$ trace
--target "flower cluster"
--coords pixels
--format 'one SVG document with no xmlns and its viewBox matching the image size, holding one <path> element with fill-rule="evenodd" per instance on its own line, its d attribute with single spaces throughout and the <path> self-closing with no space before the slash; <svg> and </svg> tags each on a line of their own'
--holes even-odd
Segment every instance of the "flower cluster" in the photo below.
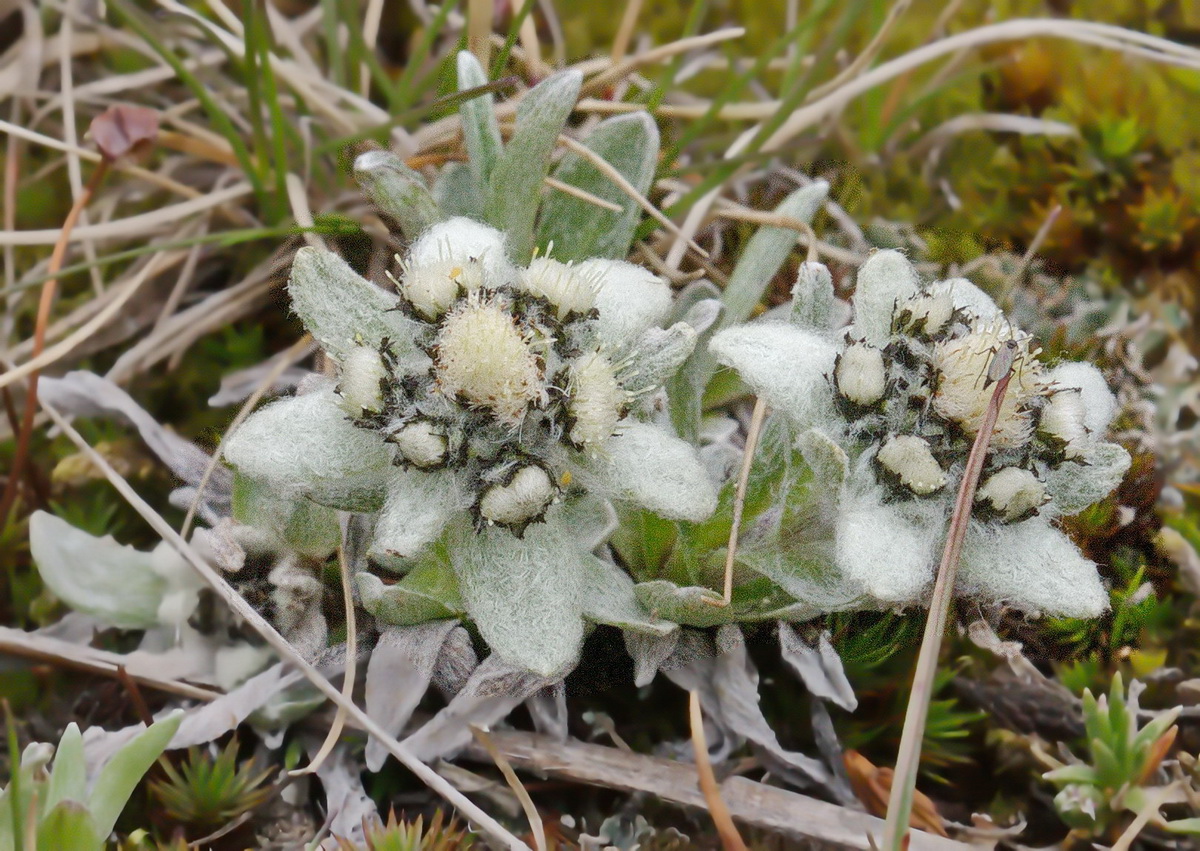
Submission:
<svg viewBox="0 0 1200 851">
<path fill-rule="evenodd" d="M 803 455 L 813 468 L 833 476 L 836 496 L 835 562 L 848 587 L 847 603 L 903 604 L 920 600 L 929 585 L 950 506 L 998 378 L 1011 368 L 1012 376 L 989 447 L 964 550 L 959 591 L 1033 612 L 1095 616 L 1108 604 L 1095 569 L 1050 522 L 1057 515 L 1075 513 L 1113 490 L 1129 464 L 1122 448 L 1102 441 L 1116 405 L 1099 371 L 1084 363 L 1046 367 L 1032 338 L 1011 324 L 984 293 L 962 278 L 922 286 L 911 264 L 895 251 L 876 253 L 861 269 L 854 298 L 855 322 L 842 332 L 802 321 L 812 301 L 833 298 L 826 270 L 808 263 L 800 274 L 792 323 L 741 326 L 717 334 L 711 349 L 792 422 Z"/>
<path fill-rule="evenodd" d="M 635 602 L 629 577 L 589 552 L 597 544 L 578 524 L 579 500 L 628 500 L 668 518 L 702 520 L 715 508 L 716 494 L 693 448 L 652 422 L 656 391 L 679 367 L 695 347 L 696 329 L 684 322 L 660 328 L 673 303 L 667 284 L 634 264 L 600 259 L 566 264 L 541 256 L 522 269 L 509 262 L 502 233 L 469 219 L 457 217 L 428 228 L 401 261 L 393 295 L 366 281 L 333 254 L 303 248 L 295 259 L 290 288 L 294 308 L 340 369 L 337 381 L 313 381 L 302 395 L 275 403 L 252 416 L 226 443 L 225 456 L 242 474 L 338 509 L 378 512 L 370 554 L 379 565 L 410 574 L 437 556 L 429 546 L 442 539 L 462 605 L 494 650 L 534 670 L 550 674 L 572 664 L 582 638 L 583 618 L 660 631 L 671 627 L 653 620 Z M 412 616 L 389 607 L 404 590 L 368 574 L 358 578 L 365 605 L 396 620 Z"/>
</svg>

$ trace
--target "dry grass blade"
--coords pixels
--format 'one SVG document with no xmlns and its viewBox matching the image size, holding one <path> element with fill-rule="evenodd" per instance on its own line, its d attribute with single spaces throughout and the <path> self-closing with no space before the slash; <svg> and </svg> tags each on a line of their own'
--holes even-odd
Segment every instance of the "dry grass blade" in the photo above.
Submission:
<svg viewBox="0 0 1200 851">
<path fill-rule="evenodd" d="M 316 773 L 338 742 L 345 725 L 347 714 L 347 705 L 353 705 L 353 694 L 356 677 L 357 659 L 357 626 L 350 572 L 345 555 L 344 543 L 337 550 L 338 561 L 345 613 L 346 635 L 346 656 L 342 692 L 345 702 L 339 704 L 332 723 L 326 737 L 317 753 L 306 767 L 289 772 L 289 776 L 298 777 Z"/>
<path fill-rule="evenodd" d="M 295 667 L 320 691 L 337 706 L 345 708 L 348 715 L 362 728 L 379 739 L 393 756 L 434 791 L 454 806 L 483 832 L 510 848 L 529 851 L 528 847 L 426 765 L 417 759 L 390 734 L 351 701 L 347 700 L 315 667 L 301 656 L 278 631 L 208 564 L 129 484 L 72 426 L 57 410 L 43 401 L 42 407 L 70 440 L 86 455 L 137 513 L 199 573 L 223 601 L 266 641 L 282 658 Z"/>
<path fill-rule="evenodd" d="M 723 597 L 719 605 L 728 606 L 732 601 L 733 568 L 735 562 L 748 482 L 758 441 L 761 434 L 766 411 L 765 404 L 760 397 L 755 403 L 747 433 L 742 462 L 737 482 L 733 507 L 733 513 L 724 571 Z M 710 601 L 714 605 L 718 605 L 718 601 Z"/>
<path fill-rule="evenodd" d="M 1110 851 L 1128 851 L 1140 833 L 1151 821 L 1159 818 L 1159 810 L 1161 806 L 1169 801 L 1181 787 L 1187 787 L 1187 783 L 1176 781 L 1148 795 L 1147 799 L 1132 821 L 1112 846 Z"/>
<path fill-rule="evenodd" d="M 709 759 L 706 739 L 703 728 L 703 719 L 698 692 L 692 689 L 689 693 L 689 716 L 694 756 L 699 785 L 707 803 L 709 811 L 725 851 L 748 851 L 734 823 L 728 807 L 723 799 Z"/>
<path fill-rule="evenodd" d="M 902 851 L 907 841 L 920 755 L 941 645 L 953 592 L 958 563 L 969 522 L 976 489 L 1003 400 L 1012 377 L 1014 349 L 1004 346 L 995 354 L 989 367 L 987 378 L 996 384 L 968 458 L 954 506 L 942 559 L 937 574 L 905 718 L 888 808 L 882 848 L 888 851 Z"/>
<path fill-rule="evenodd" d="M 711 255 L 691 239 L 684 236 L 679 227 L 659 210 L 651 201 L 644 196 L 615 168 L 603 158 L 586 146 L 564 135 L 560 135 L 557 142 L 585 159 L 633 200 L 646 212 L 666 229 L 680 239 L 685 240 L 687 246 L 705 260 Z"/>
<path fill-rule="evenodd" d="M 622 212 L 622 207 L 615 203 L 599 197 L 582 189 L 563 182 L 552 177 L 547 176 L 544 180 L 546 186 L 584 201 L 600 208 L 616 212 Z"/>
<path fill-rule="evenodd" d="M 509 762 L 496 747 L 488 731 L 483 727 L 473 724 L 469 726 L 473 736 L 492 758 L 520 803 L 528 821 L 537 851 L 546 851 L 547 847 L 543 822 L 532 799 Z"/>
</svg>

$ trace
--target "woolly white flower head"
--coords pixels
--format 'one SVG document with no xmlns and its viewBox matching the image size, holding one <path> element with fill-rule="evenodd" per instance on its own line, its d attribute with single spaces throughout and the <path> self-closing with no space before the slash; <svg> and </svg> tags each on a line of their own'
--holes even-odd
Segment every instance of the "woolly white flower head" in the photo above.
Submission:
<svg viewBox="0 0 1200 851">
<path fill-rule="evenodd" d="M 547 390 L 537 354 L 532 347 L 531 335 L 519 326 L 505 300 L 495 296 L 484 297 L 477 291 L 468 294 L 446 317 L 437 336 L 434 351 L 434 366 L 439 390 L 449 398 L 463 397 L 469 404 L 489 408 L 502 422 L 517 425 L 530 405 L 544 405 L 547 400 Z"/>
<path fill-rule="evenodd" d="M 933 395 L 933 407 L 938 415 L 956 424 L 972 437 L 978 432 L 994 391 L 988 378 L 989 368 L 1002 347 L 1009 343 L 1016 345 L 1013 363 L 1013 374 L 996 423 L 992 444 L 1004 448 L 1015 448 L 1028 443 L 1034 423 L 1030 403 L 1037 396 L 1045 394 L 1045 384 L 1040 381 L 1041 365 L 1035 358 L 1041 352 L 1029 336 L 1003 320 L 997 320 L 984 324 L 976 324 L 964 335 L 938 341 L 934 348 L 932 363 L 937 372 L 937 385 Z"/>
<path fill-rule="evenodd" d="M 572 264 L 563 263 L 548 257 L 540 257 L 534 259 L 520 275 L 522 287 L 531 294 L 544 298 L 555 307 L 557 318 L 562 321 L 572 314 L 583 316 L 595 309 L 597 285 L 593 277 L 581 271 Z"/>
</svg>

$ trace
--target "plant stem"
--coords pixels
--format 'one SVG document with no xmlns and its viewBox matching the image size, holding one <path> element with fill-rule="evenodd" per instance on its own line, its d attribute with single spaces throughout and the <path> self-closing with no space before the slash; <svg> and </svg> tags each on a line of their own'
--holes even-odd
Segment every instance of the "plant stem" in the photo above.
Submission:
<svg viewBox="0 0 1200 851">
<path fill-rule="evenodd" d="M 1002 346 L 988 369 L 988 379 L 995 382 L 995 388 L 969 456 L 955 503 L 947 538 L 936 579 L 905 718 L 885 824 L 883 848 L 887 851 L 902 851 L 907 845 L 907 837 L 920 754 L 937 665 L 962 546 L 968 526 L 975 494 L 990 440 L 1012 375 L 1012 348 Z M 995 375 L 1000 368 L 1004 375 Z"/>
</svg>

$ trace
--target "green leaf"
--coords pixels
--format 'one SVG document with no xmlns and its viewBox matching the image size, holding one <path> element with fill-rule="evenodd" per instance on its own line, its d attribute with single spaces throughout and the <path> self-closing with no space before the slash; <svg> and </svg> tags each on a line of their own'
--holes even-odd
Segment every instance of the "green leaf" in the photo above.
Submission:
<svg viewBox="0 0 1200 851">
<path fill-rule="evenodd" d="M 571 70 L 558 73 L 546 79 L 529 91 L 518 106 L 515 131 L 489 178 L 484 207 L 484 220 L 507 234 L 510 259 L 522 266 L 530 260 L 533 244 L 533 229 L 544 179 L 547 175 L 551 156 L 577 99 L 582 80 L 579 71 Z"/>
<path fill-rule="evenodd" d="M 466 611 L 459 588 L 458 581 L 446 558 L 444 548 L 435 545 L 412 570 L 398 583 L 387 585 L 376 575 L 364 572 L 356 575 L 356 584 L 364 608 L 381 621 L 400 626 L 422 623 L 427 621 L 458 617 Z"/>
<path fill-rule="evenodd" d="M 733 606 L 721 606 L 722 595 L 710 588 L 697 586 L 679 586 L 664 579 L 637 584 L 634 589 L 638 599 L 653 616 L 665 618 L 687 626 L 708 627 L 734 622 L 739 618 Z"/>
<path fill-rule="evenodd" d="M 494 110 L 494 98 L 490 92 L 464 102 L 459 109 L 466 149 L 468 154 L 470 170 L 474 177 L 476 194 L 489 183 L 492 173 L 503 152 L 501 136 Z M 474 55 L 465 49 L 457 54 L 458 91 L 463 91 L 484 86 L 488 83 L 487 75 Z"/>
<path fill-rule="evenodd" d="M 794 230 L 764 225 L 748 242 L 732 274 L 722 297 L 727 309 L 721 321 L 722 327 L 744 322 L 750 315 L 797 242 L 798 235 Z M 794 191 L 775 208 L 774 214 L 810 223 L 829 193 L 829 184 L 821 179 Z"/>
<path fill-rule="evenodd" d="M 1200 818 L 1188 818 L 1170 821 L 1166 821 L 1163 825 L 1168 832 L 1179 834 L 1200 834 Z"/>
<path fill-rule="evenodd" d="M 632 579 L 617 565 L 588 553 L 583 563 L 585 568 L 584 590 L 582 595 L 584 616 L 593 622 L 615 626 L 628 631 L 653 635 L 666 635 L 675 630 L 677 624 L 656 617 L 639 603 Z"/>
<path fill-rule="evenodd" d="M 340 542 L 341 535 L 335 510 L 319 505 L 307 499 L 281 497 L 278 488 L 265 481 L 247 476 L 234 470 L 232 505 L 233 517 L 238 523 L 271 533 L 288 547 L 307 557 L 324 559 L 334 551 Z"/>
<path fill-rule="evenodd" d="M 590 162 L 574 152 L 567 152 L 555 169 L 553 176 L 560 181 L 621 206 L 621 211 L 606 210 L 589 202 L 557 190 L 551 190 L 543 205 L 538 228 L 537 245 L 549 252 L 548 246 L 553 242 L 553 256 L 563 262 L 594 257 L 624 259 L 627 255 L 642 212 L 638 204 Z M 649 192 L 655 172 L 659 147 L 658 127 L 649 113 L 639 112 L 607 119 L 596 126 L 583 143 L 606 161 L 644 196 Z"/>
<path fill-rule="evenodd" d="M 676 540 L 678 524 L 660 517 L 652 512 L 625 503 L 618 505 L 617 510 L 620 522 L 610 541 L 621 560 L 638 579 L 658 576 L 669 555 Z"/>
<path fill-rule="evenodd" d="M 105 837 L 112 831 L 117 819 L 137 784 L 149 768 L 164 751 L 182 721 L 184 711 L 176 710 L 168 716 L 152 725 L 119 750 L 101 770 L 96 780 L 88 805 L 99 834 Z"/>
<path fill-rule="evenodd" d="M 462 216 L 478 220 L 483 220 L 483 195 L 470 168 L 465 163 L 453 162 L 444 167 L 436 180 L 432 191 L 435 201 L 440 209 L 447 218 Z"/>
<path fill-rule="evenodd" d="M 1086 784 L 1095 785 L 1097 781 L 1096 773 L 1093 767 L 1085 764 L 1076 764 L 1066 766 L 1043 773 L 1043 779 L 1059 785 L 1076 784 Z"/>
<path fill-rule="evenodd" d="M 708 342 L 721 324 L 719 316 L 717 321 L 701 333 L 691 354 L 667 385 L 672 423 L 681 438 L 697 443 L 702 417 L 702 397 L 712 369 L 712 358 L 707 352 Z M 706 280 L 700 280 L 686 287 L 677 294 L 670 323 L 681 321 L 692 307 L 707 299 L 720 300 L 721 292 L 715 285 Z"/>
<path fill-rule="evenodd" d="M 363 153 L 354 161 L 354 175 L 360 186 L 380 210 L 396 221 L 407 240 L 413 241 L 427 228 L 443 219 L 443 215 L 421 175 L 406 165 L 400 157 L 390 151 L 376 150 Z"/>
<path fill-rule="evenodd" d="M 85 805 L 75 800 L 63 800 L 52 809 L 40 823 L 37 833 L 37 848 L 42 849 L 55 849 L 55 851 L 102 851 L 108 833 L 101 833 L 91 813 Z"/>
<path fill-rule="evenodd" d="M 57 747 L 44 802 L 40 802 L 41 811 L 46 813 L 62 802 L 83 802 L 86 798 L 86 763 L 84 757 L 81 733 L 76 723 L 70 723 L 65 730 Z"/>
<path fill-rule="evenodd" d="M 110 536 L 97 538 L 46 512 L 38 511 L 31 516 L 29 524 L 30 549 L 43 581 L 61 599 L 74 609 L 90 615 L 106 625 L 126 629 L 144 629 L 158 624 L 158 610 L 167 587 L 165 579 L 154 570 L 154 555 L 118 543 Z"/>
</svg>

